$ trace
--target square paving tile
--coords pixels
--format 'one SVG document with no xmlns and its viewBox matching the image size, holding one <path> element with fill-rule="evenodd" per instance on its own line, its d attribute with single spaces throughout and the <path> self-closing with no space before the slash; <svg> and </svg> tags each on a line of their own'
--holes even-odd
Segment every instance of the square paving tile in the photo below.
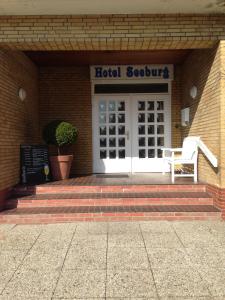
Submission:
<svg viewBox="0 0 225 300">
<path fill-rule="evenodd" d="M 139 298 L 156 297 L 156 290 L 152 276 L 151 272 L 148 270 L 108 270 L 107 275 L 107 280 L 106 297 L 118 298 L 116 297 L 123 298 L 133 298 L 137 299 Z"/>
<path fill-rule="evenodd" d="M 194 247 L 189 247 L 191 248 L 186 248 L 186 250 L 190 258 L 191 264 L 197 268 L 206 267 L 210 267 L 217 268 L 215 267 L 221 268 L 223 265 L 225 268 L 225 253 L 224 248 L 220 247 L 209 248 L 199 247 L 200 248 Z"/>
<path fill-rule="evenodd" d="M 134 234 L 128 233 L 130 234 L 112 234 L 108 236 L 108 246 L 109 248 L 120 247 L 127 248 L 137 248 L 144 247 L 144 244 L 142 236 L 140 233 L 132 233 Z"/>
<path fill-rule="evenodd" d="M 14 224 L 0 224 L 0 238 L 1 240 L 1 235 L 11 230 L 16 225 Z"/>
<path fill-rule="evenodd" d="M 21 263 L 25 255 L 24 251 L 17 251 L 19 250 L 10 251 L 2 250 L 4 251 L 0 251 L 0 294 L 3 289 L 8 281 L 9 281 L 13 274 Z"/>
<path fill-rule="evenodd" d="M 109 227 L 108 229 L 109 235 L 112 234 L 139 234 L 140 232 L 140 227 L 138 222 L 111 222 L 113 223 L 109 223 Z"/>
<path fill-rule="evenodd" d="M 58 231 L 48 232 L 46 231 L 42 233 L 37 240 L 33 248 L 33 249 L 38 251 L 43 250 L 45 249 L 46 251 L 49 249 L 67 249 L 69 245 L 71 242 L 73 236 L 73 232 L 72 231 L 68 232 L 67 231 L 63 233 L 63 232 Z"/>
<path fill-rule="evenodd" d="M 107 246 L 107 235 L 105 234 L 93 234 L 77 235 L 75 234 L 74 238 L 72 241 L 71 246 L 87 247 L 102 248 L 106 248 Z"/>
<path fill-rule="evenodd" d="M 108 228 L 108 223 L 103 222 L 93 223 L 87 223 L 83 222 L 85 223 L 79 223 L 77 226 L 76 231 L 76 235 L 87 235 L 85 234 L 94 235 L 98 235 L 107 234 Z"/>
<path fill-rule="evenodd" d="M 221 297 L 223 296 L 225 300 L 225 268 L 224 261 L 222 265 L 221 263 L 221 267 L 209 267 L 211 266 L 205 267 L 207 266 L 198 267 L 198 272 L 199 272 L 206 283 L 211 293 L 214 297 Z"/>
<path fill-rule="evenodd" d="M 183 247 L 180 241 L 176 235 L 175 233 L 161 233 L 157 232 L 159 233 L 143 233 L 143 235 L 145 242 L 147 248 L 181 248 Z"/>
<path fill-rule="evenodd" d="M 73 269 L 94 270 L 102 270 L 106 269 L 106 248 L 102 248 L 102 247 L 97 248 L 86 246 L 71 246 L 69 250 L 66 257 L 64 264 L 64 269 Z"/>
<path fill-rule="evenodd" d="M 197 271 L 193 269 L 189 268 L 176 267 L 175 269 L 171 264 L 170 268 L 162 269 L 164 268 L 153 269 L 153 274 L 158 292 L 160 297 L 180 297 L 182 300 L 182 297 L 192 297 L 211 296 L 206 284 L 201 278 Z"/>
<path fill-rule="evenodd" d="M 34 250 L 34 247 L 28 254 L 25 258 L 22 264 L 24 268 L 32 269 L 45 270 L 51 270 L 58 269 L 58 270 L 62 267 L 66 253 L 66 249 L 56 249 L 52 248 L 46 249 L 42 249 Z"/>
<path fill-rule="evenodd" d="M 119 270 L 140 269 L 147 269 L 149 268 L 148 257 L 145 249 L 143 248 L 124 248 L 120 247 L 118 248 L 109 248 L 107 255 L 107 267 L 108 269 Z"/>
<path fill-rule="evenodd" d="M 63 270 L 56 288 L 54 295 L 55 298 L 64 298 L 70 299 L 77 298 L 97 298 L 97 299 L 105 297 L 105 292 L 106 274 L 105 270 L 80 270 Z"/>
<path fill-rule="evenodd" d="M 54 231 L 59 233 L 60 232 L 68 233 L 69 232 L 74 232 L 76 229 L 78 224 L 76 223 L 52 223 L 54 224 L 49 224 L 43 225 L 43 228 L 45 232 L 50 232 Z"/>
<path fill-rule="evenodd" d="M 12 228 L 11 232 L 15 234 L 15 233 L 20 234 L 18 233 L 23 234 L 30 235 L 34 234 L 38 234 L 44 230 L 42 229 L 46 228 L 42 225 L 40 224 L 34 225 L 36 224 L 24 224 L 26 225 L 19 224 Z"/>
<path fill-rule="evenodd" d="M 186 247 L 205 248 L 209 248 L 220 247 L 222 246 L 221 242 L 216 239 L 210 232 L 202 232 L 204 233 L 194 231 L 193 232 L 178 234 L 179 237 L 181 241 L 185 248 Z"/>
<path fill-rule="evenodd" d="M 165 221 L 149 221 L 145 222 L 140 222 L 141 231 L 144 233 L 173 233 L 174 231 L 173 226 L 172 228 L 171 222 Z"/>
<path fill-rule="evenodd" d="M 181 222 L 175 222 L 171 223 L 172 227 L 176 230 L 178 234 L 180 233 L 184 233 L 199 232 L 206 233 L 210 231 L 211 225 L 213 221 L 187 221 L 189 222 L 183 221 L 179 221 Z"/>
<path fill-rule="evenodd" d="M 43 299 L 51 296 L 59 276 L 59 272 L 54 270 L 49 271 L 45 271 L 34 269 L 20 268 L 14 275 L 13 277 L 7 285 L 5 289 L 2 294 L 4 296 L 10 296 L 12 300 L 15 297 L 21 297 L 21 300 L 27 297 L 33 298 L 31 297 L 42 297 Z"/>
<path fill-rule="evenodd" d="M 45 297 L 47 296 L 42 296 L 38 295 L 40 296 L 36 295 L 38 296 L 27 296 L 29 297 L 24 296 L 20 297 L 22 296 L 13 296 L 13 300 L 49 300 L 53 299 L 49 296 Z M 3 295 L 5 296 L 0 295 L 0 300 L 12 300 L 12 296 L 10 295 Z"/>
<path fill-rule="evenodd" d="M 171 265 L 175 267 L 186 267 L 190 266 L 190 259 L 183 248 L 148 248 L 147 250 L 149 259 L 150 261 L 151 267 L 155 269 L 162 268 L 164 269 L 170 267 Z"/>
<path fill-rule="evenodd" d="M 22 250 L 24 251 L 30 249 L 31 247 L 34 243 L 38 236 L 38 233 L 34 234 L 28 234 L 28 235 L 25 233 L 17 233 L 9 232 L 9 233 L 5 235 L 4 239 L 0 240 L 0 251 L 5 250 Z"/>
</svg>

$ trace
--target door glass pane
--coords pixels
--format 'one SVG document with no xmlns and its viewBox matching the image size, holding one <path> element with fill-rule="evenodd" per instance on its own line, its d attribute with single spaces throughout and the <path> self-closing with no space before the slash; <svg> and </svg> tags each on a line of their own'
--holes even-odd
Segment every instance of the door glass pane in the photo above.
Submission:
<svg viewBox="0 0 225 300">
<path fill-rule="evenodd" d="M 125 123 L 125 114 L 118 114 L 118 123 Z"/>
<path fill-rule="evenodd" d="M 148 108 L 147 108 L 149 111 L 154 110 L 154 101 L 148 101 Z"/>
<path fill-rule="evenodd" d="M 119 153 L 119 157 L 120 159 L 124 159 L 125 157 L 125 149 L 121 149 L 117 152 Z"/>
<path fill-rule="evenodd" d="M 139 152 L 139 158 L 145 158 L 145 149 L 140 149 Z"/>
<path fill-rule="evenodd" d="M 154 122 L 154 113 L 149 113 L 148 116 L 148 122 L 150 123 Z"/>
<path fill-rule="evenodd" d="M 164 134 L 164 125 L 157 125 L 157 134 Z"/>
<path fill-rule="evenodd" d="M 157 116 L 157 122 L 164 122 L 164 114 L 162 113 L 158 113 Z"/>
<path fill-rule="evenodd" d="M 116 138 L 109 138 L 109 147 L 116 147 Z"/>
<path fill-rule="evenodd" d="M 159 149 L 158 148 L 157 153 L 158 158 L 162 158 L 162 151 L 163 150 Z"/>
<path fill-rule="evenodd" d="M 148 134 L 154 134 L 154 125 L 148 125 Z"/>
<path fill-rule="evenodd" d="M 139 125 L 138 128 L 138 134 L 141 135 L 145 134 L 145 126 L 143 125 Z"/>
<path fill-rule="evenodd" d="M 109 111 L 115 111 L 116 107 L 115 101 L 110 101 L 109 104 Z"/>
<path fill-rule="evenodd" d="M 153 149 L 148 149 L 148 158 L 154 158 L 155 156 L 155 150 Z"/>
<path fill-rule="evenodd" d="M 119 103 L 118 101 L 118 111 L 125 111 L 125 102 L 124 101 L 120 101 Z"/>
<path fill-rule="evenodd" d="M 125 138 L 119 138 L 118 141 L 118 146 L 121 147 L 125 147 Z"/>
<path fill-rule="evenodd" d="M 157 140 L 157 146 L 164 146 L 164 137 L 158 137 Z"/>
<path fill-rule="evenodd" d="M 106 126 L 102 126 L 98 129 L 100 130 L 100 135 L 106 135 Z"/>
<path fill-rule="evenodd" d="M 105 150 L 100 150 L 100 159 L 106 159 L 107 157 L 107 151 Z"/>
<path fill-rule="evenodd" d="M 109 114 L 109 123 L 115 123 L 116 121 L 116 115 L 114 114 Z"/>
<path fill-rule="evenodd" d="M 100 114 L 99 119 L 99 123 L 101 124 L 106 123 L 106 114 Z"/>
<path fill-rule="evenodd" d="M 116 133 L 116 126 L 111 126 L 110 124 L 109 129 L 109 135 L 115 135 Z"/>
<path fill-rule="evenodd" d="M 101 112 L 105 112 L 106 110 L 106 102 L 104 101 L 100 101 L 99 104 L 99 111 Z"/>
<path fill-rule="evenodd" d="M 164 110 L 164 102 L 162 101 L 157 101 L 157 110 Z"/>
<path fill-rule="evenodd" d="M 119 125 L 118 128 L 118 134 L 120 135 L 124 135 L 125 133 L 125 126 L 121 125 Z"/>
<path fill-rule="evenodd" d="M 140 123 L 144 123 L 145 121 L 145 114 L 143 113 L 139 113 L 138 116 L 138 122 Z"/>
<path fill-rule="evenodd" d="M 100 138 L 100 147 L 106 147 L 107 146 L 107 142 L 106 138 Z"/>
<path fill-rule="evenodd" d="M 109 158 L 111 159 L 115 159 L 116 157 L 116 150 L 109 150 Z"/>
<path fill-rule="evenodd" d="M 155 138 L 153 137 L 149 137 L 148 140 L 148 146 L 154 146 L 155 144 Z"/>
<path fill-rule="evenodd" d="M 139 137 L 139 146 L 145 146 L 145 137 Z"/>
<path fill-rule="evenodd" d="M 138 110 L 141 111 L 145 110 L 145 102 L 143 101 L 138 101 Z"/>
</svg>

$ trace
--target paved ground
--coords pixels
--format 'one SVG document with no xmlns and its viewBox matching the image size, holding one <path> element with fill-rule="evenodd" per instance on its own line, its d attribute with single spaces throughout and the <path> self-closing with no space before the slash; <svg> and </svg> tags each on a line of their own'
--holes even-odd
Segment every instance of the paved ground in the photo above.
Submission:
<svg viewBox="0 0 225 300">
<path fill-rule="evenodd" d="M 0 225 L 0 300 L 7 299 L 20 300 L 31 299 L 109 299 L 113 300 L 126 299 L 181 299 L 220 300 L 225 299 L 225 222 L 162 222 L 118 223 L 85 223 L 38 225 Z"/>
</svg>

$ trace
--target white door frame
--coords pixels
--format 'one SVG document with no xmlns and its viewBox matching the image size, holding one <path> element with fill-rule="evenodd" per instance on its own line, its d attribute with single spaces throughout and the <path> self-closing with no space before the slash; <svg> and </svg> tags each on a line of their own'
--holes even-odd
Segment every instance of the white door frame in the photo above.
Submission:
<svg viewBox="0 0 225 300">
<path fill-rule="evenodd" d="M 112 80 L 93 80 L 91 88 L 92 88 L 92 145 L 93 173 L 99 173 L 98 168 L 95 163 L 96 157 L 96 153 L 98 148 L 97 145 L 98 140 L 95 135 L 96 133 L 96 128 L 98 128 L 97 119 L 96 114 L 97 116 L 96 106 L 95 101 L 96 103 L 96 97 L 110 97 L 108 96 L 115 97 L 130 97 L 130 102 L 135 97 L 151 96 L 156 95 L 167 97 L 168 101 L 169 101 L 168 106 L 168 116 L 169 135 L 168 133 L 169 140 L 166 145 L 169 145 L 166 147 L 171 147 L 171 138 L 172 133 L 171 128 L 171 80 L 158 79 L 128 80 L 119 80 L 116 79 Z M 145 94 L 140 93 L 124 94 L 125 93 L 119 94 L 94 94 L 94 88 L 95 84 L 124 84 L 122 83 L 132 84 L 149 83 L 147 84 L 156 83 L 168 83 L 168 93 L 154 93 Z M 122 173 L 123 171 L 116 170 L 116 168 L 111 170 L 105 170 L 105 173 Z M 130 126 L 130 140 L 132 139 L 133 133 L 133 126 Z M 132 113 L 131 116 L 133 117 L 133 104 L 130 105 L 129 113 Z M 132 158 L 131 161 L 131 166 L 130 168 L 131 172 L 139 172 L 141 171 L 136 171 L 132 170 Z M 133 145 L 131 145 L 131 158 L 133 154 L 132 151 Z M 148 172 L 150 171 L 145 170 L 140 172 Z M 157 172 L 162 172 L 162 170 L 161 170 Z M 169 169 L 165 171 L 169 171 Z M 127 171 L 124 172 L 128 173 Z"/>
</svg>

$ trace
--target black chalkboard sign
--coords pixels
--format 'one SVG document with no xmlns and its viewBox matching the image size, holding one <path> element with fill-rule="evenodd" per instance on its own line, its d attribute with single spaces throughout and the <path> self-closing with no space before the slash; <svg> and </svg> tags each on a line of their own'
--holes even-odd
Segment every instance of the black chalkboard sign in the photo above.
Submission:
<svg viewBox="0 0 225 300">
<path fill-rule="evenodd" d="M 48 153 L 48 147 L 44 145 L 21 145 L 20 149 L 21 161 L 21 183 L 24 184 L 35 184 L 42 183 L 50 181 L 50 171 Z"/>
</svg>

